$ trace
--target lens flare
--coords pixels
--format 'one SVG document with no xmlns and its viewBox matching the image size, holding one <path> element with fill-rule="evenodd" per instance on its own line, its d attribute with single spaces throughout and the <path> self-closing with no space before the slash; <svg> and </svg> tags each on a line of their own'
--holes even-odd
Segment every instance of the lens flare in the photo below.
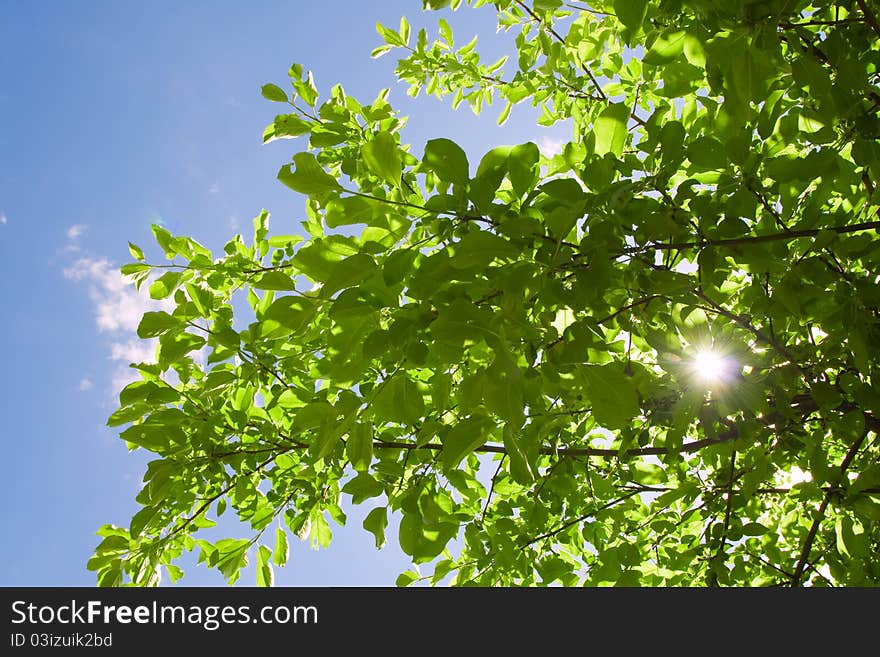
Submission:
<svg viewBox="0 0 880 657">
<path fill-rule="evenodd" d="M 696 355 L 693 362 L 694 373 L 701 379 L 705 381 L 717 381 L 723 379 L 728 372 L 729 366 L 726 359 L 716 352 L 709 350 L 701 350 Z"/>
</svg>

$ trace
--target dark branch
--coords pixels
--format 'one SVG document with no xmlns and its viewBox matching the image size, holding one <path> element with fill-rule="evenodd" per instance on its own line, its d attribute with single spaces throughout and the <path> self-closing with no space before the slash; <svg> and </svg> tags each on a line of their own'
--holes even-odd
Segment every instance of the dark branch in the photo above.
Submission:
<svg viewBox="0 0 880 657">
<path fill-rule="evenodd" d="M 825 495 L 816 513 L 812 524 L 802 547 L 799 559 L 791 579 L 791 587 L 798 587 L 808 562 L 813 543 L 835 489 L 831 489 Z M 856 456 L 869 432 L 867 428 L 860 437 L 850 448 L 840 465 L 840 473 L 845 476 L 847 470 Z"/>
<path fill-rule="evenodd" d="M 880 24 L 878 21 L 876 16 L 865 0 L 857 0 L 857 2 L 868 23 L 877 35 L 880 36 Z"/>
</svg>

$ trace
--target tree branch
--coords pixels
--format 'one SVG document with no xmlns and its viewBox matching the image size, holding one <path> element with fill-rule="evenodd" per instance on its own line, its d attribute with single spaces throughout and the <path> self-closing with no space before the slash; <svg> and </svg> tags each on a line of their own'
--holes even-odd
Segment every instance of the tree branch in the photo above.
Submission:
<svg viewBox="0 0 880 657">
<path fill-rule="evenodd" d="M 724 553 L 724 547 L 727 543 L 727 533 L 730 529 L 730 513 L 733 508 L 733 485 L 736 479 L 736 452 L 735 448 L 730 456 L 730 473 L 727 478 L 727 503 L 724 508 L 724 526 L 721 532 L 721 539 L 718 544 L 718 549 L 715 553 L 715 561 L 719 561 Z M 709 576 L 709 586 L 718 586 L 718 574 L 713 570 Z"/>
<path fill-rule="evenodd" d="M 516 4 L 520 6 L 538 25 L 545 29 L 561 43 L 565 44 L 565 39 L 550 25 L 546 25 L 542 19 L 522 0 L 515 0 Z M 602 100 L 607 101 L 608 99 L 597 80 L 586 66 L 582 64 L 582 67 Z"/>
<path fill-rule="evenodd" d="M 880 24 L 878 21 L 876 16 L 865 0 L 856 0 L 866 20 L 876 34 L 880 37 Z"/>
<path fill-rule="evenodd" d="M 520 550 L 541 540 L 555 536 L 574 524 L 578 524 L 602 511 L 612 507 L 621 502 L 632 497 L 640 492 L 639 490 L 633 490 L 624 495 L 614 499 L 591 511 L 566 522 L 554 529 L 538 536 L 520 545 Z"/>
<path fill-rule="evenodd" d="M 659 243 L 651 243 L 636 247 L 632 247 L 621 251 L 618 255 L 630 255 L 648 250 L 678 250 L 692 248 L 703 248 L 711 246 L 735 246 L 776 241 L 784 241 L 804 237 L 815 237 L 823 230 L 829 230 L 837 234 L 845 234 L 880 228 L 880 221 L 872 221 L 863 223 L 837 227 L 830 227 L 819 229 L 789 230 L 771 234 L 747 237 L 685 242 Z"/>
<path fill-rule="evenodd" d="M 832 488 L 828 490 L 817 511 L 807 536 L 802 547 L 799 559 L 791 579 L 791 587 L 798 587 L 807 565 L 814 540 L 823 519 L 829 503 L 836 489 Z M 852 445 L 841 463 L 840 468 L 841 476 L 845 474 L 861 447 L 869 432 L 867 426 L 860 438 Z"/>
</svg>

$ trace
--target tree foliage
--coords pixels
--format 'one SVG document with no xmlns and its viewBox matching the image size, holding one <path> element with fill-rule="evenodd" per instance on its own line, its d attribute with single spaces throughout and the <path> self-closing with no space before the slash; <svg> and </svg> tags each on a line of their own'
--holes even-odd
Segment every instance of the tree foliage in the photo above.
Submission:
<svg viewBox="0 0 880 657">
<path fill-rule="evenodd" d="M 347 504 L 370 504 L 364 524 L 378 546 L 395 539 L 416 565 L 397 581 L 487 585 L 877 585 L 880 581 L 880 389 L 877 382 L 880 345 L 880 244 L 877 240 L 880 170 L 880 29 L 873 0 L 682 0 L 563 2 L 559 0 L 470 0 L 496 8 L 499 28 L 516 37 L 512 57 L 486 64 L 473 41 L 460 47 L 442 16 L 436 35 L 380 25 L 376 57 L 398 51 L 397 76 L 415 97 L 422 91 L 480 111 L 500 100 L 502 123 L 516 105 L 532 104 L 542 127 L 569 120 L 573 135 L 558 153 L 542 153 L 535 143 L 498 146 L 478 158 L 442 135 L 414 148 L 399 139 L 404 122 L 381 92 L 372 103 L 358 102 L 338 85 L 323 91 L 300 64 L 290 67 L 290 86 L 264 85 L 263 95 L 283 108 L 264 132 L 264 140 L 297 139 L 302 149 L 278 173 L 280 182 L 306 197 L 304 235 L 273 235 L 265 211 L 256 217 L 251 241 L 236 235 L 217 256 L 191 238 L 153 229 L 168 264 L 147 264 L 139 247 L 123 270 L 158 299 L 174 298 L 174 312 L 148 312 L 137 330 L 141 338 L 158 338 L 157 363 L 135 365 L 142 378 L 120 392 L 120 407 L 109 420 L 129 446 L 153 452 L 130 527 L 105 526 L 90 566 L 102 585 L 156 584 L 163 572 L 178 579 L 177 557 L 189 550 L 234 583 L 250 557 L 261 585 L 287 560 L 289 534 L 325 547 Z M 209 541 L 199 532 L 230 511 L 251 528 L 245 537 Z M 455 10 L 462 1 L 424 0 L 427 9 Z M 400 517 L 397 537 L 385 535 L 393 513 Z"/>
</svg>

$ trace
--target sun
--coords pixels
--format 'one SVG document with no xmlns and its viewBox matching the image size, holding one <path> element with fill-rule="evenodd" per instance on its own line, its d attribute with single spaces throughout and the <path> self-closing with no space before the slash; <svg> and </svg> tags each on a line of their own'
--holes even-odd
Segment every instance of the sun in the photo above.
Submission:
<svg viewBox="0 0 880 657">
<path fill-rule="evenodd" d="M 726 358 L 713 350 L 704 349 L 697 352 L 693 360 L 693 370 L 697 377 L 703 381 L 712 382 L 722 380 L 729 372 L 730 368 L 730 364 Z"/>
</svg>

